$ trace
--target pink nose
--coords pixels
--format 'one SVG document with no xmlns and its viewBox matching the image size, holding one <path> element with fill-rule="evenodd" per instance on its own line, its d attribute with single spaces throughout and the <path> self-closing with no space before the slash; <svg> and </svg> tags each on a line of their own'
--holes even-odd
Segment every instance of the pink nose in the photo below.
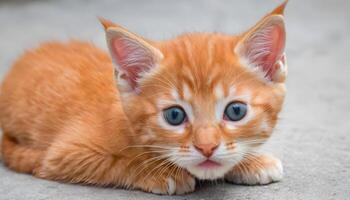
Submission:
<svg viewBox="0 0 350 200">
<path fill-rule="evenodd" d="M 218 144 L 210 143 L 208 144 L 197 144 L 193 146 L 205 156 L 209 158 L 214 152 L 216 148 L 217 150 Z"/>
</svg>

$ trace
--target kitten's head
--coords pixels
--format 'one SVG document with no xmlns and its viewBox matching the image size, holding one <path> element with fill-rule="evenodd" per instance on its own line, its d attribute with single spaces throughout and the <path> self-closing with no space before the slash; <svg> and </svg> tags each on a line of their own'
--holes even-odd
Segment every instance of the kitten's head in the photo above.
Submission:
<svg viewBox="0 0 350 200">
<path fill-rule="evenodd" d="M 185 34 L 172 40 L 157 42 L 147 40 L 107 21 L 102 21 L 106 29 L 107 41 L 110 52 L 116 67 L 117 82 L 124 110 L 132 125 L 134 132 L 134 142 L 140 146 L 149 147 L 163 158 L 187 170 L 200 179 L 215 179 L 221 177 L 245 157 L 250 154 L 271 135 L 283 102 L 285 93 L 284 84 L 286 73 L 286 59 L 284 54 L 285 38 L 285 31 L 283 13 L 285 2 L 262 19 L 258 24 L 243 34 L 235 36 L 221 34 L 197 33 Z"/>
</svg>

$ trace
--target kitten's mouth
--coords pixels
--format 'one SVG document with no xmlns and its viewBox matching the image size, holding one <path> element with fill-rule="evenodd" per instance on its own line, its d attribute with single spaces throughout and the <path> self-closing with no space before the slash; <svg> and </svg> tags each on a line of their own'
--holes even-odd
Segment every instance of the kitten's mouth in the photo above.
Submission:
<svg viewBox="0 0 350 200">
<path fill-rule="evenodd" d="M 201 168 L 207 169 L 211 169 L 222 166 L 220 163 L 213 161 L 209 159 L 208 159 L 204 161 L 203 162 L 198 164 L 197 166 Z"/>
</svg>

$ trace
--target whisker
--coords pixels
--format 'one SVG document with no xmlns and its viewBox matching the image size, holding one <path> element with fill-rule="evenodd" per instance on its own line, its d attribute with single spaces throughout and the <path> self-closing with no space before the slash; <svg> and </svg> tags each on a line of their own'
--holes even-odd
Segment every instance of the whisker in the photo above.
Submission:
<svg viewBox="0 0 350 200">
<path fill-rule="evenodd" d="M 154 163 L 163 160 L 161 159 L 165 159 L 169 156 L 165 155 L 162 155 L 148 159 L 144 162 L 143 162 L 139 165 L 138 166 L 134 171 L 138 171 L 138 173 L 134 176 L 137 177 L 139 175 L 145 170 L 149 167 Z M 142 167 L 140 171 L 139 172 L 140 166 Z"/>
<path fill-rule="evenodd" d="M 132 146 L 128 146 L 120 150 L 119 152 L 123 151 L 129 148 L 155 148 L 164 149 L 171 150 L 176 149 L 180 149 L 179 147 L 175 147 L 171 148 L 163 146 L 155 145 L 130 145 Z"/>
<path fill-rule="evenodd" d="M 154 151 L 149 151 L 143 152 L 135 156 L 127 165 L 128 166 L 133 162 L 139 158 L 139 157 L 154 153 L 162 153 L 169 152 L 169 150 L 152 150 Z"/>
</svg>

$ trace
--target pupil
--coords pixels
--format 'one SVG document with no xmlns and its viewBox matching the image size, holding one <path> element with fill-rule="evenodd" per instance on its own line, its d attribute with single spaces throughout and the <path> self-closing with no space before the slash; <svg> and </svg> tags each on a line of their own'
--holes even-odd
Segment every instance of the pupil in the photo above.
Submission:
<svg viewBox="0 0 350 200">
<path fill-rule="evenodd" d="M 179 114 L 179 112 L 177 110 L 173 110 L 171 114 L 171 115 L 173 119 L 177 119 L 177 118 Z"/>
<path fill-rule="evenodd" d="M 233 110 L 236 115 L 239 115 L 240 114 L 240 110 L 241 110 L 239 106 L 233 106 Z"/>
</svg>

